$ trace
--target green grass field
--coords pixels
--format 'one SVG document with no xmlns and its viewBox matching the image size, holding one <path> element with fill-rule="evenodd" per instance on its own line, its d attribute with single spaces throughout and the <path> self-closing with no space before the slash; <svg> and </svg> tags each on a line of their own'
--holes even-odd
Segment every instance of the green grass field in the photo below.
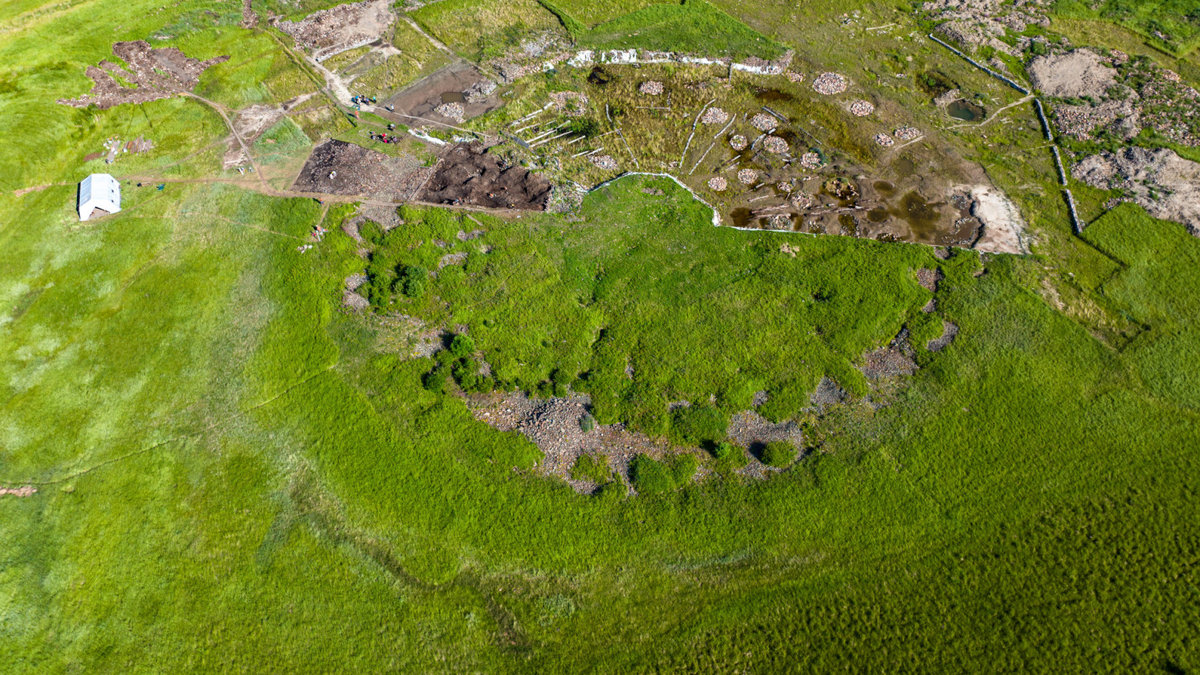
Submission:
<svg viewBox="0 0 1200 675">
<path fill-rule="evenodd" d="M 378 239 L 371 262 L 339 227 L 355 207 L 262 195 L 242 186 L 216 182 L 226 129 L 213 109 L 182 97 L 96 112 L 54 103 L 87 91 L 83 70 L 111 54 L 112 40 L 144 39 L 170 25 L 185 28 L 161 44 L 199 58 L 232 55 L 203 76 L 198 92 L 231 108 L 282 101 L 312 84 L 269 36 L 220 23 L 230 3 L 95 2 L 68 6 L 21 0 L 0 9 L 0 294 L 0 487 L 37 486 L 33 497 L 0 496 L 0 659 L 6 672 L 920 672 L 1193 672 L 1200 670 L 1196 570 L 1200 562 L 1198 474 L 1200 240 L 1127 204 L 1092 221 L 1081 237 L 1071 237 L 1047 157 L 1025 110 L 1013 123 L 937 136 L 985 164 L 990 178 L 1019 202 L 1040 239 L 1032 257 L 982 256 L 963 250 L 942 261 L 924 247 L 712 228 L 709 212 L 668 180 L 624 179 L 589 195 L 576 215 L 506 218 L 405 207 L 405 225 Z M 522 436 L 476 422 L 461 398 L 422 386 L 433 360 L 403 358 L 386 321 L 341 309 L 344 278 L 375 263 L 437 269 L 441 256 L 458 251 L 467 259 L 439 270 L 419 300 L 396 299 L 396 309 L 448 330 L 465 323 L 503 386 L 545 391 L 554 371 L 566 370 L 597 399 L 596 417 L 678 437 L 695 431 L 673 426 L 665 402 L 714 396 L 721 416 L 743 408 L 755 389 L 771 391 L 770 416 L 794 416 L 821 375 L 834 375 L 855 397 L 822 417 L 801 413 L 808 456 L 767 480 L 737 479 L 721 465 L 709 479 L 634 497 L 612 488 L 588 497 L 537 473 L 541 452 Z M 854 365 L 905 325 L 925 340 L 934 334 L 913 269 L 941 268 L 937 313 L 961 329 L 943 352 L 915 351 L 921 369 L 888 392 L 873 391 Z M 75 182 L 101 165 L 81 162 L 108 137 L 152 136 L 156 149 L 103 166 L 116 175 L 171 178 L 164 190 L 123 182 L 123 213 L 80 224 L 75 213 Z M 979 92 L 987 87 L 922 45 L 915 61 L 860 69 L 908 43 L 893 35 L 856 50 L 816 43 L 803 58 L 857 68 L 872 89 L 919 106 L 903 75 L 936 65 Z M 252 148 L 268 171 L 294 163 L 313 138 L 359 133 L 332 119 L 297 115 L 273 125 Z M 832 23 L 846 8 L 766 3 L 736 16 L 774 40 L 821 31 L 781 20 L 794 11 Z M 1131 340 L 1117 340 L 1084 305 L 1138 327 Z M 316 223 L 332 231 L 312 251 L 296 251 Z M 1074 291 L 1062 312 L 1047 300 L 1046 284 Z M 674 487 L 688 466 L 644 470 Z M 458 49 L 481 44 L 470 24 Z M 479 228 L 482 237 L 461 243 L 455 234 Z M 772 11 L 780 30 L 763 30 Z"/>
</svg>

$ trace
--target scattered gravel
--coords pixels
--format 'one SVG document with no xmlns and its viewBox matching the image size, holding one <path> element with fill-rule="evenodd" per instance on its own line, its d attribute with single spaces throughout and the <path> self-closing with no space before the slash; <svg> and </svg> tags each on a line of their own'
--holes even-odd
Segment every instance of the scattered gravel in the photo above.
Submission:
<svg viewBox="0 0 1200 675">
<path fill-rule="evenodd" d="M 729 138 L 730 146 L 736 151 L 743 151 L 748 145 L 748 140 L 744 135 L 736 134 Z"/>
<path fill-rule="evenodd" d="M 342 303 L 344 307 L 353 311 L 361 311 L 369 307 L 369 301 L 364 297 L 354 291 L 346 290 L 343 295 L 343 299 Z"/>
<path fill-rule="evenodd" d="M 758 179 L 758 172 L 753 169 L 747 168 L 738 171 L 737 177 L 741 183 L 748 185 L 755 183 Z"/>
<path fill-rule="evenodd" d="M 443 103 L 437 106 L 433 111 L 437 114 L 460 123 L 464 122 L 465 112 L 465 107 L 460 103 L 454 101 L 449 103 Z"/>
<path fill-rule="evenodd" d="M 844 402 L 848 397 L 847 392 L 835 381 L 828 376 L 824 376 L 819 383 L 817 387 L 810 396 L 810 403 L 817 408 L 819 414 L 822 414 L 831 406 Z"/>
<path fill-rule="evenodd" d="M 894 145 L 894 141 L 890 135 L 884 133 L 880 133 L 874 137 L 874 141 L 879 145 L 883 147 L 890 147 Z"/>
<path fill-rule="evenodd" d="M 707 181 L 707 185 L 711 190 L 719 192 L 726 190 L 728 185 L 726 178 L 719 176 L 714 176 Z"/>
<path fill-rule="evenodd" d="M 771 135 L 764 140 L 764 146 L 767 151 L 776 154 L 783 154 L 788 152 L 789 148 L 787 141 L 780 137 Z"/>
<path fill-rule="evenodd" d="M 639 93 L 651 96 L 658 96 L 664 93 L 665 89 L 663 83 L 659 81 L 645 81 L 639 87 Z"/>
<path fill-rule="evenodd" d="M 908 329 L 902 329 L 899 335 L 886 346 L 864 354 L 864 364 L 859 368 L 867 378 L 873 380 L 893 377 L 901 375 L 911 375 L 919 369 L 913 358 L 913 350 L 908 341 Z"/>
<path fill-rule="evenodd" d="M 859 117 L 863 117 L 869 115 L 874 112 L 875 106 L 867 100 L 856 100 L 850 104 L 849 109 L 852 114 Z"/>
<path fill-rule="evenodd" d="M 720 108 L 714 107 L 709 107 L 700 118 L 700 122 L 704 124 L 713 125 L 723 124 L 727 122 L 729 118 L 729 113 Z"/>
<path fill-rule="evenodd" d="M 759 113 L 750 119 L 750 123 L 753 127 L 761 131 L 768 132 L 773 130 L 778 126 L 778 122 L 773 116 L 763 113 Z"/>
<path fill-rule="evenodd" d="M 921 132 L 917 128 L 910 126 L 902 126 L 904 127 L 897 128 L 894 133 L 895 138 L 904 141 L 911 141 L 921 136 Z"/>
<path fill-rule="evenodd" d="M 555 92 L 548 95 L 557 110 L 565 110 L 567 115 L 574 116 L 580 116 L 586 113 L 589 99 L 586 95 L 579 92 Z"/>
<path fill-rule="evenodd" d="M 617 170 L 619 166 L 615 159 L 610 155 L 604 154 L 606 155 L 593 155 L 589 157 L 589 160 L 597 167 L 603 170 Z"/>
<path fill-rule="evenodd" d="M 790 81 L 794 83 L 799 83 L 803 82 L 805 78 L 804 74 L 792 71 L 788 71 L 787 75 Z"/>
<path fill-rule="evenodd" d="M 803 446 L 803 435 L 801 427 L 794 421 L 772 423 L 755 411 L 743 411 L 732 416 L 728 429 L 728 437 L 736 444 L 754 451 L 770 442 L 780 441 L 787 442 L 798 448 Z"/>
<path fill-rule="evenodd" d="M 800 165 L 805 168 L 812 170 L 818 169 L 821 165 L 820 155 L 815 152 L 807 152 L 802 155 L 800 161 Z"/>
<path fill-rule="evenodd" d="M 938 282 L 945 278 L 943 274 L 938 268 L 921 268 L 916 271 L 917 279 L 920 285 L 931 292 L 937 292 Z"/>
<path fill-rule="evenodd" d="M 930 340 L 927 344 L 927 351 L 936 352 L 940 351 L 950 344 L 955 338 L 959 331 L 958 325 L 943 319 L 943 333 L 940 337 Z"/>
<path fill-rule="evenodd" d="M 824 72 L 814 80 L 812 86 L 814 90 L 823 95 L 836 95 L 842 93 L 847 89 L 848 83 L 845 77 L 837 73 L 831 72 Z"/>
</svg>

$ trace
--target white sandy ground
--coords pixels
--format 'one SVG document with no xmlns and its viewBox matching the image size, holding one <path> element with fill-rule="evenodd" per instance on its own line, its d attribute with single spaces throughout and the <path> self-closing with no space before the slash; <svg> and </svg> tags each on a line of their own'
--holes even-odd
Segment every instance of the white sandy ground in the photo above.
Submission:
<svg viewBox="0 0 1200 675">
<path fill-rule="evenodd" d="M 1026 226 L 1018 208 L 1008 197 L 995 187 L 984 185 L 976 185 L 971 188 L 971 194 L 975 202 L 971 213 L 983 223 L 983 233 L 973 248 L 982 252 L 997 253 L 1024 254 L 1029 253 L 1025 235 Z"/>
</svg>

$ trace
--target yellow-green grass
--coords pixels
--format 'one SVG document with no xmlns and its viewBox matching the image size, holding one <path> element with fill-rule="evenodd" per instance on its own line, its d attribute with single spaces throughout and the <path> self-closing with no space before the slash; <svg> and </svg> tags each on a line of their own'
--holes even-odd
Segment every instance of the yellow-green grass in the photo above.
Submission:
<svg viewBox="0 0 1200 675">
<path fill-rule="evenodd" d="M 558 18 L 535 0 L 444 0 L 423 7 L 412 13 L 413 18 L 427 30 L 458 53 L 473 59 L 491 58 L 518 48 L 522 39 L 532 32 L 553 31 L 564 35 Z"/>
</svg>

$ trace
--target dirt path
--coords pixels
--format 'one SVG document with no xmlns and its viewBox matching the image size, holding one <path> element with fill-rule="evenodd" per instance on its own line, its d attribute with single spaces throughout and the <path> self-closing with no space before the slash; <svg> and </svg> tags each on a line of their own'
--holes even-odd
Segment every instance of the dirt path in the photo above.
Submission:
<svg viewBox="0 0 1200 675">
<path fill-rule="evenodd" d="M 982 122 L 978 124 L 956 124 L 946 128 L 949 129 L 956 129 L 966 127 L 982 128 L 998 118 L 1002 112 L 1016 106 L 1032 101 L 1035 97 L 1032 93 L 1022 98 L 995 111 Z"/>
<path fill-rule="evenodd" d="M 270 189 L 246 143 L 236 129 L 223 106 L 193 93 L 189 92 L 180 92 L 184 95 L 200 101 L 208 105 L 218 112 L 224 121 L 231 133 L 238 142 L 257 177 L 258 181 L 264 189 Z"/>
<path fill-rule="evenodd" d="M 404 21 L 415 31 L 425 38 L 434 46 L 457 61 L 462 59 L 446 45 L 427 33 L 412 19 L 408 15 L 400 14 L 400 18 Z"/>
</svg>

